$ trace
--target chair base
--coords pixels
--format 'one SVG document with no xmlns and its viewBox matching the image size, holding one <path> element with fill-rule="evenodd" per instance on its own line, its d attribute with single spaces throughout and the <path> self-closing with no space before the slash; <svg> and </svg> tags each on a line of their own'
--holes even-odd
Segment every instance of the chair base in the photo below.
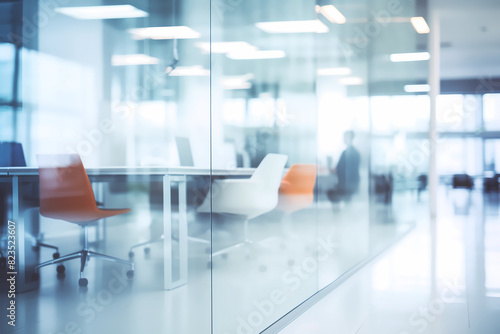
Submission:
<svg viewBox="0 0 500 334">
<path fill-rule="evenodd" d="M 56 258 L 52 260 L 46 261 L 35 266 L 35 272 L 37 275 L 40 268 L 55 264 L 60 264 L 57 268 L 58 273 L 60 274 L 64 273 L 65 269 L 62 264 L 63 262 L 75 259 L 80 259 L 81 264 L 80 269 L 80 273 L 79 286 L 84 287 L 88 286 L 88 280 L 84 276 L 84 270 L 90 258 L 93 257 L 101 259 L 107 261 L 116 263 L 120 263 L 125 265 L 129 265 L 131 268 L 127 273 L 127 278 L 132 278 L 134 275 L 134 263 L 129 261 L 114 257 L 108 255 L 95 252 L 88 249 L 88 227 L 84 225 L 84 247 L 82 250 L 75 252 Z"/>
</svg>

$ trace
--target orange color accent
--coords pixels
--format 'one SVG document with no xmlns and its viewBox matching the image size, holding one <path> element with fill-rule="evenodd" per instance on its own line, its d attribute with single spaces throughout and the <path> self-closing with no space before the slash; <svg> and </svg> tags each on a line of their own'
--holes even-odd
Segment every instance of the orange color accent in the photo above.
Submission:
<svg viewBox="0 0 500 334">
<path fill-rule="evenodd" d="M 84 225 L 95 220 L 122 214 L 129 212 L 131 209 L 99 209 L 97 206 L 91 184 L 82 162 L 78 154 L 61 154 L 57 155 L 38 155 L 40 183 L 40 214 L 45 217 L 63 220 L 81 225 Z"/>
<path fill-rule="evenodd" d="M 278 209 L 289 213 L 297 211 L 307 207 L 313 202 L 314 196 L 314 189 L 317 173 L 316 171 L 317 167 L 313 164 L 294 164 L 289 169 L 282 181 L 279 191 L 279 196 Z"/>
</svg>

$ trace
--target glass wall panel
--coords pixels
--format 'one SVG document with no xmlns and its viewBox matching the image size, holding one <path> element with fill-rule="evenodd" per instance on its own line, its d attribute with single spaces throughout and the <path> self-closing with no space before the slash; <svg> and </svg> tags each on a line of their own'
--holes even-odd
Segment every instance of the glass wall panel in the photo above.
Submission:
<svg viewBox="0 0 500 334">
<path fill-rule="evenodd" d="M 476 175 L 482 175 L 483 170 L 482 161 L 483 161 L 482 154 L 482 140 L 477 138 L 443 138 L 439 143 L 439 153 L 437 158 L 438 174 L 442 176 L 449 176 L 453 174 L 457 174 L 466 173 L 473 176 Z"/>
<path fill-rule="evenodd" d="M 427 198 L 426 193 L 430 152 L 428 138 L 430 107 L 429 97 L 420 93 L 410 93 L 409 85 L 427 83 L 428 75 L 428 61 L 410 61 L 398 62 L 393 60 L 393 55 L 427 51 L 428 35 L 417 33 L 410 22 L 410 18 L 416 16 L 426 16 L 426 10 L 419 1 L 392 2 L 388 1 L 369 1 L 369 22 L 365 28 L 368 50 L 367 60 L 369 65 L 368 77 L 369 83 L 370 132 L 369 149 L 369 188 L 370 218 L 369 241 L 371 252 L 382 247 L 419 222 L 427 220 Z"/>
<path fill-rule="evenodd" d="M 500 166 L 500 139 L 491 139 L 484 141 L 484 172 L 491 172 L 495 173 L 499 170 Z"/>
<path fill-rule="evenodd" d="M 370 99 L 373 127 L 373 133 L 391 133 L 403 131 L 408 132 L 423 132 L 427 131 L 429 122 L 430 102 L 428 96 L 424 95 L 417 95 L 413 96 L 375 96 Z"/>
<path fill-rule="evenodd" d="M 15 48 L 14 44 L 8 43 L 0 43 L 0 76 L 1 80 L 0 89 L 0 102 L 6 103 L 12 101 L 13 89 L 14 78 L 15 52 Z"/>
<path fill-rule="evenodd" d="M 210 1 L 134 1 L 124 4 L 118 1 L 82 0 L 75 1 L 27 0 L 24 4 L 24 35 L 15 37 L 22 42 L 22 82 L 23 108 L 16 115 L 17 128 L 2 127 L 2 138 L 22 143 L 27 166 L 37 167 L 39 154 L 78 154 L 87 170 L 96 201 L 105 208 L 131 208 L 130 213 L 99 220 L 88 227 L 88 248 L 133 263 L 135 267 L 133 279 L 125 275 L 131 264 L 105 262 L 97 256 L 92 256 L 82 276 L 89 282 L 87 288 L 79 288 L 80 261 L 76 259 L 64 263 L 64 274 L 54 265 L 40 268 L 38 278 L 34 275 L 34 265 L 53 258 L 49 248 L 25 246 L 32 257 L 26 271 L 26 280 L 20 287 L 18 315 L 29 320 L 28 327 L 17 332 L 56 333 L 71 331 L 85 333 L 211 333 L 210 213 L 200 213 L 197 208 L 210 189 L 210 54 L 202 51 L 198 46 L 210 42 Z M 24 187 L 36 187 L 30 192 L 21 193 L 18 198 L 10 192 L 7 203 L 18 201 L 21 212 L 15 220 L 26 227 L 26 240 L 56 245 L 61 256 L 83 249 L 82 229 L 77 225 L 38 214 L 39 193 L 35 176 L 39 169 L 33 168 L 19 180 Z M 7 73 L 3 61 L 11 55 L 2 43 L 0 66 L 3 80 Z M 2 125 L 11 117 L 10 113 L 0 112 Z M 7 86 L 0 84 L 2 97 Z M 196 321 L 191 321 L 192 314 L 196 314 Z"/>
<path fill-rule="evenodd" d="M 483 97 L 483 108 L 484 126 L 485 130 L 490 131 L 496 131 L 500 130 L 500 111 L 499 113 L 500 105 L 500 94 L 485 94 Z"/>
<path fill-rule="evenodd" d="M 471 132 L 481 129 L 481 109 L 482 105 L 480 96 L 474 95 L 460 95 L 439 95 L 437 102 L 437 127 L 439 132 L 463 132 L 467 131 Z"/>
<path fill-rule="evenodd" d="M 315 87 L 316 68 L 315 43 L 317 33 L 328 27 L 317 19 L 314 0 L 292 0 L 285 4 L 275 1 L 252 1 L 212 2 L 212 137 L 212 166 L 214 170 L 241 167 L 254 167 L 250 181 L 230 173 L 223 181 L 215 173 L 212 191 L 213 226 L 212 233 L 213 320 L 214 333 L 259 333 L 317 291 L 317 265 L 314 250 L 318 233 L 314 198 L 317 152 L 317 113 Z M 300 173 L 290 179 L 288 196 L 283 196 L 283 186 L 278 194 L 286 166 L 289 173 Z M 310 183 L 303 194 L 294 191 L 296 181 Z M 298 31 L 312 28 L 308 33 Z M 286 21 L 307 21 L 290 23 Z"/>
<path fill-rule="evenodd" d="M 23 12 L 13 24 L 9 41 L 0 40 L 0 109 L 0 143 L 15 141 L 25 158 L 19 169 L 11 169 L 13 161 L 1 170 L 2 236 L 8 219 L 23 226 L 18 317 L 31 320 L 14 333 L 258 333 L 395 240 L 418 219 L 425 214 L 425 192 L 428 156 L 429 97 L 404 93 L 404 85 L 426 80 L 427 63 L 395 64 L 389 60 L 392 53 L 421 51 L 427 37 L 417 35 L 408 20 L 419 11 L 418 1 L 342 0 L 334 2 L 342 17 L 332 17 L 332 3 L 326 0 L 254 1 L 233 0 L 133 1 L 126 4 L 113 0 L 23 0 Z M 45 198 L 49 197 L 39 165 L 47 154 L 79 155 L 90 181 L 91 207 L 130 208 L 131 212 L 83 224 L 64 215 L 47 215 Z M 50 265 L 37 269 L 36 264 L 83 249 L 84 272 L 77 253 L 61 267 Z M 50 157 L 49 166 L 58 175 L 48 183 L 52 186 L 62 183 L 67 166 Z M 112 263 L 92 252 L 87 264 L 87 249 L 122 260 Z M 15 44 L 19 46 L 22 72 L 15 72 Z M 456 97 L 447 103 L 468 107 L 467 97 Z M 479 130 L 479 120 L 471 126 L 464 120 L 460 131 Z M 363 290 L 352 299 L 365 305 Z M 63 200 L 74 192 L 67 191 L 55 197 Z M 58 253 L 42 244 L 57 245 Z M 487 148 L 489 162 L 495 151 Z M 16 95 L 16 79 L 21 91 Z"/>
<path fill-rule="evenodd" d="M 368 255 L 369 240 L 368 242 L 369 205 L 368 201 L 369 123 L 367 50 L 364 38 L 364 29 L 367 25 L 368 17 L 368 3 L 364 1 L 341 1 L 334 4 L 346 17 L 346 24 L 340 25 L 326 21 L 331 31 L 317 37 L 318 48 L 317 93 L 319 103 L 318 108 L 318 238 L 317 242 L 321 252 L 318 257 L 320 261 L 319 270 L 319 288 L 323 288 L 332 282 L 356 263 Z M 320 1 L 320 11 L 328 10 L 329 3 Z M 331 247 L 320 247 L 327 245 Z"/>
</svg>

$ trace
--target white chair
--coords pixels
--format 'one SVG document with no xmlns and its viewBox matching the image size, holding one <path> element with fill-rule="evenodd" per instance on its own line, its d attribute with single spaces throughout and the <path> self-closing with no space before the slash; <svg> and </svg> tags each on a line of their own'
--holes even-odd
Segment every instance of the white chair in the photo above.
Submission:
<svg viewBox="0 0 500 334">
<path fill-rule="evenodd" d="M 213 183 L 211 191 L 197 210 L 200 212 L 207 212 L 242 215 L 246 218 L 244 224 L 244 241 L 212 253 L 213 256 L 226 253 L 230 250 L 252 242 L 247 239 L 248 231 L 248 220 L 257 217 L 274 209 L 278 202 L 278 191 L 280 186 L 284 168 L 288 158 L 286 155 L 274 154 L 268 154 L 262 161 L 253 174 L 250 179 L 227 179 L 217 180 Z"/>
</svg>

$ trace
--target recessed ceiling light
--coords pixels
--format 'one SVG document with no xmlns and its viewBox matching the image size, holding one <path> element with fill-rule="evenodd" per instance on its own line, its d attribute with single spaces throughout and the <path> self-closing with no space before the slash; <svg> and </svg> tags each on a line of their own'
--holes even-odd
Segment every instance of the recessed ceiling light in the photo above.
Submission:
<svg viewBox="0 0 500 334">
<path fill-rule="evenodd" d="M 247 81 L 253 78 L 253 74 L 245 74 L 247 75 L 239 76 L 227 76 L 223 77 L 222 82 L 224 89 L 229 90 L 246 89 L 250 89 L 251 87 L 251 83 Z"/>
<path fill-rule="evenodd" d="M 194 65 L 196 66 L 180 66 L 171 71 L 169 75 L 172 76 L 206 76 L 210 75 L 210 70 L 206 69 L 199 65 Z"/>
<path fill-rule="evenodd" d="M 155 27 L 139 28 L 129 29 L 129 33 L 132 34 L 132 37 L 137 40 L 150 39 L 156 40 L 171 39 L 192 39 L 201 37 L 200 33 L 186 26 L 170 26 L 168 27 Z"/>
<path fill-rule="evenodd" d="M 207 42 L 197 43 L 196 46 L 201 49 L 205 53 L 210 53 L 210 51 L 213 53 L 224 53 L 237 52 L 256 51 L 258 48 L 246 42 L 240 41 L 236 41 L 234 42 L 213 42 L 211 43 Z"/>
<path fill-rule="evenodd" d="M 161 61 L 157 58 L 153 57 L 143 54 L 133 54 L 129 55 L 113 55 L 112 58 L 112 66 L 116 66 L 137 65 L 144 65 L 157 64 Z"/>
<path fill-rule="evenodd" d="M 228 58 L 236 60 L 240 60 L 263 59 L 276 59 L 283 58 L 287 55 L 284 51 L 278 50 L 259 50 L 251 52 L 246 52 L 228 53 L 227 56 Z"/>
<path fill-rule="evenodd" d="M 83 20 L 100 19 L 109 19 L 130 18 L 147 17 L 148 13 L 137 8 L 131 5 L 110 5 L 108 6 L 96 6 L 74 7 L 63 7 L 55 8 L 54 11 L 74 18 Z"/>
<path fill-rule="evenodd" d="M 420 34 L 426 34 L 430 32 L 430 29 L 428 25 L 423 17 L 412 17 L 411 20 L 411 22 L 416 31 Z"/>
<path fill-rule="evenodd" d="M 414 53 L 401 53 L 391 54 L 389 59 L 393 62 L 405 62 L 418 61 L 422 61 L 429 60 L 430 58 L 430 53 L 428 52 L 418 52 Z"/>
<path fill-rule="evenodd" d="M 317 70 L 317 75 L 320 76 L 337 76 L 350 75 L 352 72 L 350 68 L 346 67 L 337 67 L 333 68 L 321 68 Z"/>
<path fill-rule="evenodd" d="M 345 77 L 347 78 L 342 78 L 339 80 L 340 84 L 348 86 L 349 85 L 362 85 L 364 82 L 362 78 L 358 77 Z"/>
<path fill-rule="evenodd" d="M 320 13 L 324 15 L 329 21 L 333 23 L 342 24 L 346 23 L 346 19 L 345 17 L 335 6 L 331 5 L 327 5 L 325 6 L 321 6 L 319 9 Z"/>
<path fill-rule="evenodd" d="M 404 91 L 410 93 L 429 92 L 430 90 L 430 85 L 428 84 L 415 84 L 413 85 L 405 85 L 404 87 Z"/>
<path fill-rule="evenodd" d="M 329 31 L 328 27 L 319 20 L 306 20 L 302 21 L 285 21 L 265 22 L 261 22 L 255 24 L 260 29 L 268 33 L 325 33 Z"/>
</svg>

